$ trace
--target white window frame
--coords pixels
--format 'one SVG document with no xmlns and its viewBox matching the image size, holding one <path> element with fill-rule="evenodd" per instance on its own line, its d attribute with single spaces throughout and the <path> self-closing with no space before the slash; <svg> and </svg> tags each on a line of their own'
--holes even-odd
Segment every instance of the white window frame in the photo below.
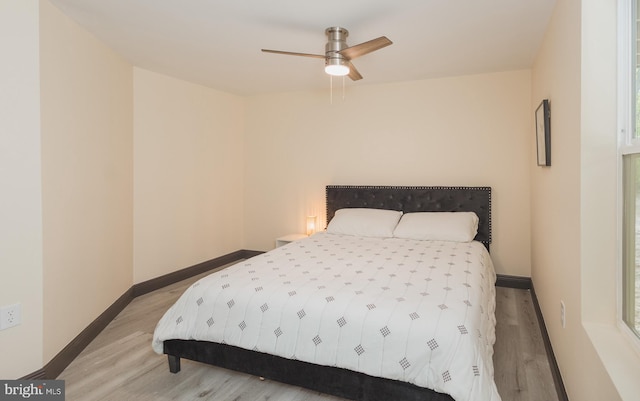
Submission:
<svg viewBox="0 0 640 401">
<path fill-rule="evenodd" d="M 635 346 L 636 350 L 640 352 L 640 338 L 627 324 L 624 320 L 623 299 L 624 295 L 623 286 L 624 271 L 626 267 L 623 262 L 623 203 L 624 199 L 623 186 L 623 159 L 624 155 L 640 154 L 640 135 L 635 133 L 635 72 L 632 66 L 632 58 L 636 50 L 636 44 L 632 41 L 632 37 L 637 35 L 636 31 L 636 7 L 640 0 L 618 0 L 618 147 L 619 151 L 618 160 L 618 241 L 619 247 L 618 251 L 617 304 L 617 322 L 620 329 L 630 340 Z"/>
</svg>

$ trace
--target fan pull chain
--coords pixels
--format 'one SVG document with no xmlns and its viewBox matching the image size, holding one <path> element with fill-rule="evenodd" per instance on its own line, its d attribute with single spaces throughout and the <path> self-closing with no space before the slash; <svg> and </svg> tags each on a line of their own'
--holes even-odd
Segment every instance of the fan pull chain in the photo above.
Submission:
<svg viewBox="0 0 640 401">
<path fill-rule="evenodd" d="M 330 104 L 333 104 L 333 76 L 329 74 L 330 82 Z M 344 101 L 346 97 L 346 89 L 345 78 L 343 75 L 342 80 L 342 100 Z"/>
<path fill-rule="evenodd" d="M 330 79 L 330 103 L 332 106 L 333 102 L 333 82 L 332 75 L 329 75 Z"/>
</svg>

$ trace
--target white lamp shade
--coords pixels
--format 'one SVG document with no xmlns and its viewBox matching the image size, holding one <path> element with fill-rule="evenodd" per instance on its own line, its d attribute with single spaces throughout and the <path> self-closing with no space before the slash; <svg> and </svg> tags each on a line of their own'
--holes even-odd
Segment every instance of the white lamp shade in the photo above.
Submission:
<svg viewBox="0 0 640 401">
<path fill-rule="evenodd" d="M 315 233 L 316 232 L 317 218 L 316 216 L 307 216 L 306 223 L 306 234 L 309 236 Z"/>
</svg>

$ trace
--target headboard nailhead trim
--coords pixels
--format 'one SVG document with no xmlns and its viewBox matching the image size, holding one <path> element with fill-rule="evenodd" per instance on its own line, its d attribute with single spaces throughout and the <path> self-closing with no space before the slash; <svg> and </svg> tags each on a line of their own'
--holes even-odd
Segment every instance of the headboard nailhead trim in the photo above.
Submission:
<svg viewBox="0 0 640 401">
<path fill-rule="evenodd" d="M 326 190 L 326 201 L 327 225 L 337 209 L 349 207 L 367 207 L 384 209 L 399 210 L 406 212 L 431 211 L 474 211 L 480 219 L 478 233 L 476 240 L 483 242 L 488 249 L 491 242 L 492 233 L 491 210 L 491 187 L 443 186 L 377 186 L 355 185 L 327 185 Z"/>
</svg>

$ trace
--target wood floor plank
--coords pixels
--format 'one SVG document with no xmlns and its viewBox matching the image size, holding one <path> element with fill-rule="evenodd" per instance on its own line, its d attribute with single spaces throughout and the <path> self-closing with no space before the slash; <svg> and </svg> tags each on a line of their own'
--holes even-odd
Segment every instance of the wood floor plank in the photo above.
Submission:
<svg viewBox="0 0 640 401">
<path fill-rule="evenodd" d="M 151 347 L 153 331 L 160 318 L 185 290 L 204 274 L 135 298 L 63 372 L 57 379 L 65 380 L 67 401 L 119 400 L 151 401 L 180 400 L 252 401 L 259 400 L 298 401 L 342 401 L 339 398 L 241 373 L 182 359 L 182 370 L 178 375 L 169 372 L 166 356 L 155 354 Z M 495 381 L 503 401 L 554 401 L 558 400 L 529 291 L 498 287 L 496 298 L 496 344 L 494 348 Z"/>
<path fill-rule="evenodd" d="M 509 288 L 497 288 L 496 324 L 496 343 L 494 350 L 495 381 L 501 396 L 503 400 L 524 401 L 558 401 L 549 363 L 529 291 Z"/>
</svg>

